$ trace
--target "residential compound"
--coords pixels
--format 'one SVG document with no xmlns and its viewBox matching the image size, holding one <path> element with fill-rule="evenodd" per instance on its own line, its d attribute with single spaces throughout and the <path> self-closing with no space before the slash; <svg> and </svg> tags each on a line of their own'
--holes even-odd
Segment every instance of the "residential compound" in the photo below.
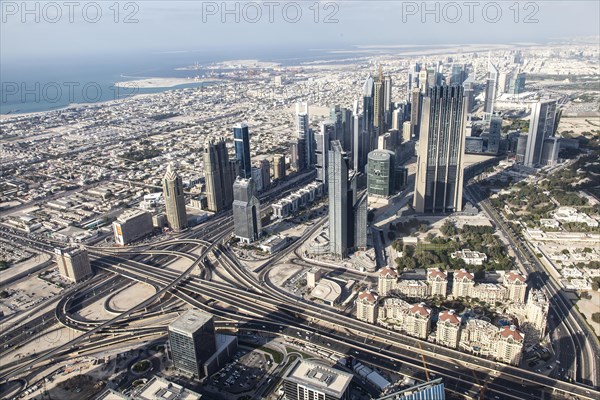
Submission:
<svg viewBox="0 0 600 400">
<path fill-rule="evenodd" d="M 542 338 L 545 333 L 546 321 L 548 313 L 548 302 L 542 292 L 531 290 L 525 302 L 527 290 L 526 277 L 517 271 L 510 271 L 501 275 L 501 283 L 476 283 L 473 275 L 464 269 L 452 272 L 450 280 L 448 272 L 435 268 L 427 269 L 426 280 L 408 279 L 400 279 L 398 274 L 393 268 L 383 268 L 380 273 L 378 281 L 378 292 L 370 290 L 359 293 L 356 303 L 356 315 L 358 319 L 403 332 L 411 336 L 426 340 L 433 340 L 444 346 L 460 349 L 515 365 L 519 364 L 526 336 L 533 341 Z M 509 304 L 504 310 L 508 317 L 495 323 L 482 316 L 466 311 L 461 316 L 454 310 L 436 310 L 423 301 L 436 298 L 460 300 L 470 298 L 476 298 L 491 305 L 501 306 L 504 302 Z M 509 320 L 518 321 L 519 328 L 515 325 L 506 325 Z M 417 303 L 408 303 L 408 299 L 417 300 Z"/>
<path fill-rule="evenodd" d="M 452 289 L 448 294 L 448 272 L 435 268 L 428 269 L 426 280 L 406 279 L 399 279 L 398 274 L 394 269 L 385 267 L 381 270 L 378 280 L 378 292 L 382 297 L 393 293 L 402 297 L 420 300 L 436 296 L 446 297 L 450 294 L 452 298 L 475 298 L 492 304 L 497 301 L 510 300 L 521 303 L 525 301 L 526 288 L 526 277 L 515 271 L 511 271 L 502 275 L 502 284 L 488 283 L 475 283 L 474 275 L 463 269 L 453 272 Z"/>
</svg>

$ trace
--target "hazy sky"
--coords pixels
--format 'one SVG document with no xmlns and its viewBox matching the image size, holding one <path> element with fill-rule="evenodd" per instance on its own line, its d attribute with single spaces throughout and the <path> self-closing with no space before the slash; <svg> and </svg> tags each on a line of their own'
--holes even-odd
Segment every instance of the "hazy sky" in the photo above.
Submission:
<svg viewBox="0 0 600 400">
<path fill-rule="evenodd" d="M 26 3 L 29 11 L 24 10 L 22 1 L 1 0 L 0 44 L 2 65 L 13 65 L 34 60 L 42 65 L 47 60 L 103 57 L 170 52 L 230 52 L 233 59 L 237 50 L 283 48 L 303 50 L 314 48 L 346 48 L 356 45 L 389 45 L 542 42 L 562 37 L 599 35 L 599 1 L 547 1 L 519 2 L 514 7 L 515 1 L 429 2 L 426 7 L 432 12 L 424 13 L 421 1 L 294 1 L 218 2 L 190 1 L 122 1 L 114 8 L 115 1 L 75 1 L 71 9 L 63 1 Z M 233 11 L 226 15 L 224 6 Z"/>
</svg>

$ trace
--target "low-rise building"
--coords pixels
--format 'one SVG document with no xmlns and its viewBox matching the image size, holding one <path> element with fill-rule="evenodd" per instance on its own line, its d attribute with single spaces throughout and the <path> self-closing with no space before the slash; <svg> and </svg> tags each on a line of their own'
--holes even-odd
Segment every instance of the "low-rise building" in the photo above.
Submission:
<svg viewBox="0 0 600 400">
<path fill-rule="evenodd" d="M 455 259 L 457 258 L 461 259 L 468 265 L 482 265 L 487 259 L 487 255 L 476 251 L 472 251 L 468 249 L 464 249 L 456 252 L 451 253 L 451 257 Z"/>
<path fill-rule="evenodd" d="M 152 216 L 146 211 L 134 209 L 130 209 L 123 212 L 112 224 L 116 244 L 121 245 L 126 245 L 152 233 L 153 229 L 153 225 Z"/>
<path fill-rule="evenodd" d="M 374 324 L 377 320 L 377 304 L 378 294 L 372 291 L 368 290 L 359 293 L 356 301 L 357 313 L 357 319 Z"/>
<path fill-rule="evenodd" d="M 461 319 L 454 310 L 447 310 L 439 314 L 436 331 L 436 342 L 441 345 L 452 348 L 457 348 L 460 340 Z"/>
<path fill-rule="evenodd" d="M 438 268 L 430 268 L 427 272 L 427 282 L 429 287 L 428 294 L 430 296 L 440 296 L 445 298 L 447 294 L 448 279 L 446 271 L 442 271 Z"/>
</svg>

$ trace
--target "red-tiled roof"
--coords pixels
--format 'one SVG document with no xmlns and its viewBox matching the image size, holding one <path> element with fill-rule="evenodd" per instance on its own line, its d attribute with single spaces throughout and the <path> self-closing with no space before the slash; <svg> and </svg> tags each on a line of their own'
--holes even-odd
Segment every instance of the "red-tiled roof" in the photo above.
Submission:
<svg viewBox="0 0 600 400">
<path fill-rule="evenodd" d="M 397 277 L 397 272 L 393 269 L 388 267 L 384 267 L 380 272 L 380 276 L 382 277 L 391 276 L 393 277 Z"/>
<path fill-rule="evenodd" d="M 446 274 L 442 271 L 436 268 L 433 268 L 428 270 L 428 275 L 433 278 L 435 278 L 439 277 L 443 279 L 447 279 L 447 278 Z"/>
<path fill-rule="evenodd" d="M 459 318 L 453 310 L 449 310 L 451 311 L 446 311 L 442 312 L 439 316 L 439 321 L 444 322 L 448 321 L 449 322 L 455 325 L 459 325 L 460 324 L 460 320 Z"/>
<path fill-rule="evenodd" d="M 428 316 L 430 314 L 431 310 L 432 309 L 427 308 L 424 303 L 419 303 L 421 304 L 416 304 L 412 306 L 409 310 L 413 314 L 417 313 L 424 317 Z"/>
<path fill-rule="evenodd" d="M 506 276 L 507 280 L 513 282 L 517 280 L 524 282 L 526 281 L 526 277 L 516 271 L 510 271 Z"/>
<path fill-rule="evenodd" d="M 370 291 L 366 291 L 364 292 L 360 292 L 358 296 L 359 300 L 365 300 L 372 303 L 376 301 L 376 295 L 374 292 Z"/>
<path fill-rule="evenodd" d="M 512 337 L 516 341 L 520 341 L 524 338 L 521 332 L 513 325 L 509 326 L 506 326 L 502 327 L 500 333 L 502 337 L 507 338 Z"/>
<path fill-rule="evenodd" d="M 455 271 L 455 279 L 460 280 L 464 279 L 462 278 L 466 278 L 469 280 L 474 280 L 474 276 L 464 269 L 460 269 L 462 270 Z"/>
</svg>

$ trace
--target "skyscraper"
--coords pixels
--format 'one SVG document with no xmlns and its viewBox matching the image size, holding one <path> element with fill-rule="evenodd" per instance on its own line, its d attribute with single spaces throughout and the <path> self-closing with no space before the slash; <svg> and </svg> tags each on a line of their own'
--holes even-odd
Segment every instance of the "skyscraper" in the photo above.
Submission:
<svg viewBox="0 0 600 400">
<path fill-rule="evenodd" d="M 177 369 L 197 377 L 203 377 L 203 364 L 217 351 L 213 316 L 200 310 L 190 309 L 183 314 L 168 326 L 169 341 L 173 362 L 173 366 Z"/>
<path fill-rule="evenodd" d="M 498 90 L 498 80 L 499 74 L 498 70 L 494 64 L 488 61 L 488 74 L 486 82 L 485 96 L 484 101 L 484 119 L 489 120 L 494 112 L 494 106 Z"/>
<path fill-rule="evenodd" d="M 314 150 L 314 138 L 313 133 L 309 126 L 308 103 L 296 103 L 296 126 L 298 142 L 298 170 L 301 171 L 307 168 L 314 168 L 314 160 L 313 156 Z"/>
<path fill-rule="evenodd" d="M 250 142 L 249 141 L 249 132 L 247 124 L 242 123 L 234 126 L 233 130 L 234 134 L 235 154 L 236 158 L 239 162 L 240 166 L 240 176 L 244 178 L 250 178 L 251 176 Z"/>
<path fill-rule="evenodd" d="M 54 250 L 57 264 L 61 276 L 70 280 L 75 283 L 79 282 L 93 274 L 87 250 L 83 248 L 72 247 L 64 249 L 57 248 Z"/>
<path fill-rule="evenodd" d="M 374 134 L 373 135 L 374 130 L 373 126 L 374 122 L 374 83 L 373 78 L 369 75 L 366 80 L 363 87 L 363 111 L 362 109 L 363 116 L 362 127 L 363 135 L 366 136 L 366 142 L 368 146 L 365 155 L 371 150 L 372 146 L 376 146 L 376 139 L 373 138 Z"/>
<path fill-rule="evenodd" d="M 395 175 L 395 164 L 394 166 L 395 154 L 389 150 L 378 150 L 371 151 L 368 156 L 367 188 L 369 196 L 370 195 L 381 197 L 388 197 L 393 194 L 395 185 L 394 181 Z"/>
<path fill-rule="evenodd" d="M 420 131 L 420 127 L 422 107 L 422 94 L 419 88 L 413 88 L 411 99 L 411 114 L 410 118 L 411 128 L 411 136 L 418 139 Z"/>
<path fill-rule="evenodd" d="M 469 75 L 463 83 L 464 90 L 465 96 L 465 103 L 466 112 L 469 116 L 473 111 L 473 106 L 475 101 L 474 88 L 475 83 L 472 77 Z"/>
<path fill-rule="evenodd" d="M 348 250 L 348 164 L 348 159 L 339 141 L 332 141 L 330 145 L 328 165 L 328 181 L 329 203 L 329 229 L 330 253 L 340 258 L 346 258 Z"/>
<path fill-rule="evenodd" d="M 379 72 L 377 80 L 374 83 L 373 110 L 373 125 L 378 135 L 382 134 L 385 130 L 384 117 L 384 101 L 385 103 L 384 94 L 384 82 L 381 64 L 379 67 Z"/>
<path fill-rule="evenodd" d="M 233 186 L 234 199 L 233 204 L 234 235 L 245 243 L 250 243 L 258 239 L 261 234 L 260 202 L 256 196 L 256 190 L 253 178 L 246 179 L 238 177 Z"/>
<path fill-rule="evenodd" d="M 275 180 L 280 180 L 285 178 L 286 174 L 286 163 L 284 155 L 280 154 L 273 156 L 273 176 Z"/>
<path fill-rule="evenodd" d="M 440 213 L 462 211 L 463 162 L 465 135 L 464 125 L 466 118 L 463 87 L 458 85 L 448 86 L 444 85 L 431 88 L 428 96 L 423 99 L 423 106 L 414 199 L 414 209 L 420 213 Z"/>
<path fill-rule="evenodd" d="M 315 135 L 316 145 L 316 164 L 317 174 L 316 181 L 321 183 L 327 184 L 327 160 L 329 148 L 330 138 L 332 136 L 334 129 L 334 125 L 331 123 L 321 123 L 321 131 Z"/>
<path fill-rule="evenodd" d="M 265 189 L 269 187 L 271 183 L 270 166 L 270 164 L 268 160 L 264 159 L 260 161 L 260 167 L 262 172 L 262 176 L 263 186 Z"/>
<path fill-rule="evenodd" d="M 222 139 L 218 141 L 206 140 L 204 148 L 204 167 L 205 173 L 206 193 L 208 204 L 208 209 L 214 212 L 218 212 L 231 206 L 233 199 L 232 185 L 236 175 L 237 163 L 229 160 L 225 143 Z"/>
<path fill-rule="evenodd" d="M 499 152 L 501 136 L 502 126 L 502 118 L 496 116 L 491 118 L 490 122 L 489 131 L 488 141 L 487 152 L 493 154 L 498 154 Z"/>
<path fill-rule="evenodd" d="M 387 74 L 384 78 L 384 96 L 383 94 L 384 102 L 384 122 L 386 130 L 391 128 L 392 124 L 392 78 Z"/>
<path fill-rule="evenodd" d="M 366 192 L 359 195 L 357 191 L 356 173 L 350 169 L 348 158 L 339 141 L 331 141 L 328 156 L 328 180 L 329 202 L 329 225 L 330 253 L 340 258 L 346 258 L 351 248 L 365 248 L 367 233 L 367 209 Z"/>
<path fill-rule="evenodd" d="M 542 164 L 542 153 L 544 140 L 554 135 L 556 118 L 557 104 L 556 100 L 540 101 L 533 106 L 531 112 L 529 130 L 523 164 L 529 167 L 536 167 Z"/>
<path fill-rule="evenodd" d="M 452 72 L 450 80 L 450 84 L 457 84 L 462 85 L 466 78 L 467 74 L 466 69 L 466 65 L 462 64 L 454 64 L 452 67 Z"/>
<path fill-rule="evenodd" d="M 173 231 L 178 232 L 186 228 L 187 228 L 187 218 L 182 180 L 180 176 L 172 169 L 171 164 L 169 164 L 163 180 L 163 194 L 165 205 L 167 220 L 169 225 Z"/>
</svg>

